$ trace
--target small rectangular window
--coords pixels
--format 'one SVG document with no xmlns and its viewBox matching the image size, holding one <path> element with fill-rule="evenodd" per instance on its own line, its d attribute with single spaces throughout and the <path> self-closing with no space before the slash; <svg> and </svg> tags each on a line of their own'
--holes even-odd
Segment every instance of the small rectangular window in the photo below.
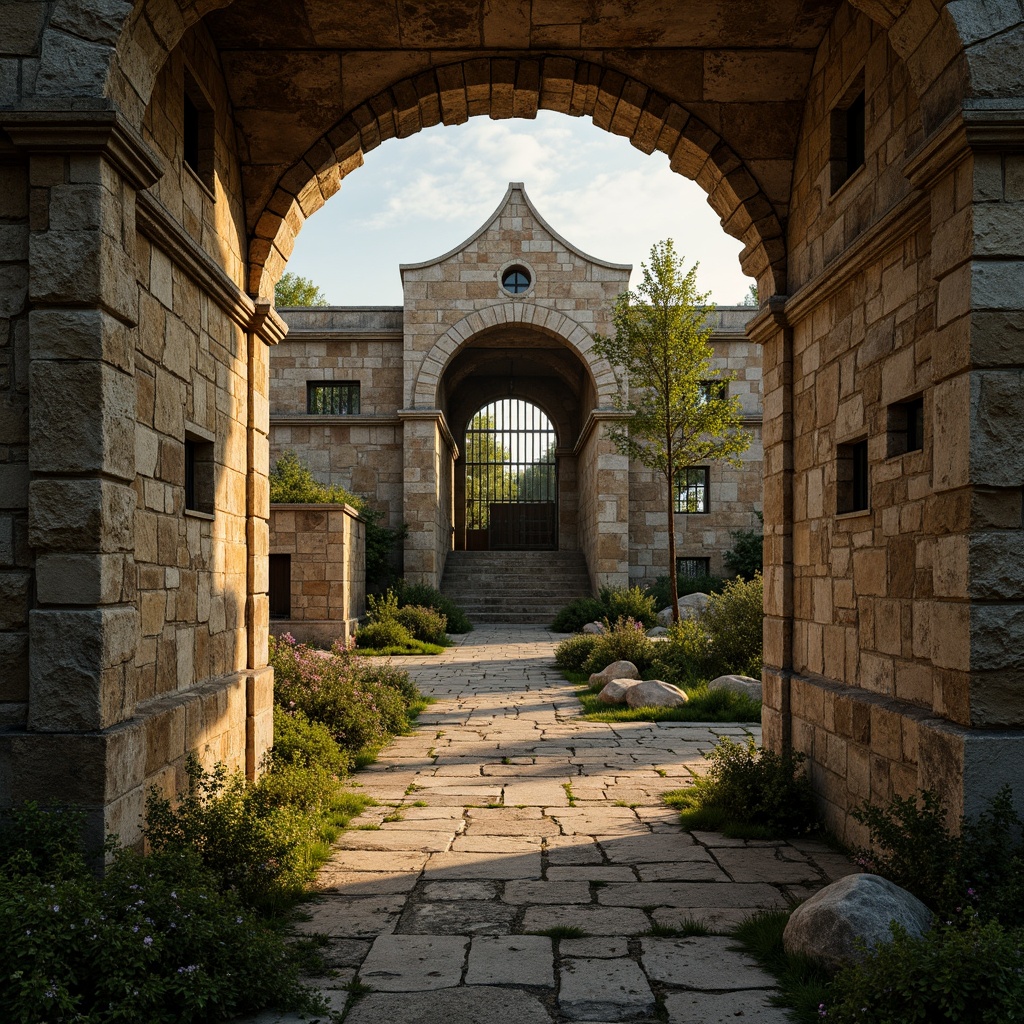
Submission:
<svg viewBox="0 0 1024 1024">
<path fill-rule="evenodd" d="M 334 415 L 357 415 L 360 411 L 360 383 L 350 382 L 307 382 L 307 412 L 311 414 Z"/>
<path fill-rule="evenodd" d="M 678 472 L 676 479 L 676 493 L 675 512 L 680 513 L 708 513 L 709 467 L 688 467 Z"/>
<path fill-rule="evenodd" d="M 870 508 L 869 491 L 868 448 L 867 438 L 853 443 L 842 444 L 837 447 L 837 513 L 842 514 L 865 511 Z"/>
<path fill-rule="evenodd" d="M 290 601 L 291 593 L 291 577 L 290 554 L 269 554 L 269 614 L 272 619 L 287 619 L 291 617 Z"/>
<path fill-rule="evenodd" d="M 701 381 L 699 385 L 699 401 L 703 403 L 713 400 L 725 400 L 728 396 L 728 383 L 723 381 L 713 380 Z"/>
<path fill-rule="evenodd" d="M 924 446 L 924 405 L 923 398 L 919 397 L 909 401 L 890 405 L 887 411 L 888 442 L 887 453 L 889 457 L 895 457 L 910 452 L 922 450 Z"/>
<path fill-rule="evenodd" d="M 832 195 L 866 163 L 866 94 L 864 86 L 864 76 L 862 71 L 843 99 L 831 113 L 831 129 L 830 164 L 831 189 Z"/>
<path fill-rule="evenodd" d="M 183 161 L 210 191 L 214 190 L 214 169 L 215 135 L 213 107 L 193 76 L 186 69 L 183 100 Z"/>
<path fill-rule="evenodd" d="M 710 575 L 710 559 L 705 557 L 681 557 L 676 559 L 677 576 L 688 578 L 696 578 L 705 577 Z"/>
<path fill-rule="evenodd" d="M 184 474 L 185 510 L 212 515 L 214 511 L 215 477 L 214 446 L 213 442 L 187 433 L 184 442 Z"/>
</svg>

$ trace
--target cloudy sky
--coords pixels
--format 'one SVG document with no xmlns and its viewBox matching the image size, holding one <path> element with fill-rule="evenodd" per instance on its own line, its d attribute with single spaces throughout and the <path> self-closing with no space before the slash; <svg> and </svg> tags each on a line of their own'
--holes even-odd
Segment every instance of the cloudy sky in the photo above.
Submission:
<svg viewBox="0 0 1024 1024">
<path fill-rule="evenodd" d="M 633 285 L 654 242 L 671 236 L 688 266 L 699 260 L 699 284 L 719 306 L 740 303 L 751 282 L 739 268 L 740 243 L 724 233 L 701 188 L 670 170 L 664 154 L 643 155 L 624 139 L 596 128 L 589 120 L 541 110 L 536 120 L 492 120 L 482 116 L 456 127 L 436 126 L 404 140 L 390 140 L 367 155 L 365 165 L 345 178 L 340 192 L 304 226 L 287 269 L 315 280 L 333 305 L 401 305 L 402 298 L 398 264 L 424 261 L 447 252 L 473 233 L 496 208 L 510 181 L 522 181 L 539 212 L 557 232 L 589 254 L 613 262 L 634 264 Z"/>
</svg>

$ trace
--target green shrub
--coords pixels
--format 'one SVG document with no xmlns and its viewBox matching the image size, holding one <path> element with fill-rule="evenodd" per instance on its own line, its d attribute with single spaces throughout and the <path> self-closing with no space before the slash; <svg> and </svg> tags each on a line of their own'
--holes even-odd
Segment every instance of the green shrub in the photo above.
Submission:
<svg viewBox="0 0 1024 1024">
<path fill-rule="evenodd" d="M 839 972 L 819 1013 L 830 1024 L 941 1024 L 1000 1024 L 1024 1020 L 1024 932 L 1005 929 L 995 921 L 982 924 L 974 919 L 965 930 L 939 923 L 921 938 L 912 938 L 893 924 L 893 942 L 878 946 L 861 961 Z"/>
<path fill-rule="evenodd" d="M 751 530 L 740 530 L 731 533 L 734 544 L 733 548 L 724 554 L 723 559 L 725 566 L 730 572 L 747 580 L 753 579 L 754 575 L 763 571 L 763 532 Z"/>
<path fill-rule="evenodd" d="M 936 794 L 926 791 L 917 798 L 895 798 L 886 806 L 873 806 L 867 803 L 851 812 L 853 817 L 868 827 L 873 849 L 857 851 L 860 863 L 914 893 L 944 920 L 957 920 L 962 913 L 975 913 L 984 921 L 995 919 L 1007 927 L 1024 928 L 1024 845 L 1021 818 L 1014 812 L 1011 788 L 1005 786 L 976 820 L 962 820 L 959 835 L 953 832 Z"/>
<path fill-rule="evenodd" d="M 719 592 L 727 581 L 725 578 L 713 576 L 701 576 L 697 577 L 680 575 L 677 578 L 678 595 L 682 597 L 694 593 L 704 593 L 711 594 Z M 658 578 L 649 586 L 647 591 L 654 603 L 657 612 L 671 605 L 670 577 L 666 575 Z"/>
<path fill-rule="evenodd" d="M 638 586 L 627 588 L 600 588 L 599 599 L 606 610 L 602 617 L 614 622 L 621 618 L 631 618 L 649 628 L 656 624 L 656 614 L 658 610 L 654 605 L 654 598 Z"/>
<path fill-rule="evenodd" d="M 563 640 L 556 646 L 554 654 L 556 667 L 567 671 L 580 672 L 592 653 L 594 648 L 598 641 L 598 635 L 578 633 Z"/>
<path fill-rule="evenodd" d="M 576 598 L 558 612 L 550 627 L 553 632 L 568 633 L 575 633 L 580 631 L 587 623 L 603 619 L 607 613 L 604 605 L 599 599 L 591 597 Z"/>
<path fill-rule="evenodd" d="M 359 628 L 355 635 L 355 643 L 357 648 L 380 649 L 391 647 L 411 647 L 414 638 L 411 632 L 401 623 L 395 619 L 385 619 L 371 622 Z"/>
<path fill-rule="evenodd" d="M 409 728 L 409 707 L 420 698 L 417 690 L 409 683 L 407 673 L 370 663 L 337 644 L 329 654 L 298 643 L 288 634 L 270 640 L 270 662 L 275 670 L 274 690 L 276 702 L 289 711 L 300 710 L 309 718 L 323 723 L 341 748 L 354 754 L 366 747 L 378 747 L 392 734 L 404 732 Z"/>
<path fill-rule="evenodd" d="M 605 620 L 606 632 L 598 635 L 589 657 L 583 666 L 583 671 L 589 673 L 599 672 L 615 661 L 624 660 L 632 662 L 643 676 L 653 663 L 655 651 L 655 643 L 646 636 L 644 625 L 630 618 L 621 618 L 612 626 Z"/>
<path fill-rule="evenodd" d="M 761 574 L 757 573 L 748 581 L 737 579 L 727 582 L 719 593 L 710 595 L 708 604 L 699 621 L 710 637 L 710 660 L 707 671 L 713 676 L 730 673 L 737 673 L 760 678 L 763 664 L 763 584 Z"/>
<path fill-rule="evenodd" d="M 395 585 L 400 606 L 414 605 L 430 608 L 446 616 L 447 622 L 447 630 L 452 633 L 461 634 L 471 632 L 473 627 L 463 611 L 456 603 L 436 589 L 423 584 L 411 584 L 399 578 Z"/>
<path fill-rule="evenodd" d="M 351 758 L 348 752 L 341 750 L 330 731 L 322 722 L 312 721 L 302 711 L 285 709 L 275 704 L 274 711 L 274 741 L 272 752 L 274 762 L 280 764 L 296 763 L 309 767 L 319 767 L 329 774 L 340 777 L 348 773 L 351 767 Z"/>
<path fill-rule="evenodd" d="M 678 791 L 673 802 L 683 810 L 683 822 L 685 828 L 729 829 L 732 833 L 768 838 L 784 838 L 816 831 L 818 824 L 810 783 L 801 767 L 806 757 L 802 753 L 790 751 L 780 754 L 757 747 L 751 737 L 743 745 L 724 737 L 708 755 L 710 766 L 706 775 L 695 779 L 692 788 Z"/>
<path fill-rule="evenodd" d="M 711 638 L 699 618 L 680 620 L 670 625 L 667 637 L 659 643 L 656 652 L 655 671 L 658 677 L 686 689 L 704 684 L 714 676 L 708 675 L 711 664 Z"/>
<path fill-rule="evenodd" d="M 80 816 L 27 808 L 5 812 L 0 870 L 0 931 L 3 953 L 0 986 L 3 1019 L 14 1024 L 73 1021 L 86 1024 L 138 1021 L 160 1024 L 218 1021 L 273 1005 L 283 1009 L 316 1009 L 315 1003 L 298 984 L 298 962 L 278 933 L 250 914 L 233 892 L 224 890 L 217 875 L 204 868 L 197 853 L 190 850 L 142 857 L 121 849 L 102 880 L 93 874 L 79 845 Z"/>
<path fill-rule="evenodd" d="M 417 605 L 407 605 L 400 608 L 397 613 L 397 621 L 405 627 L 419 641 L 445 646 L 449 643 L 447 635 L 447 616 L 431 608 Z"/>
<path fill-rule="evenodd" d="M 350 505 L 361 512 L 365 506 L 364 500 L 339 486 L 323 484 L 316 480 L 307 466 L 301 462 L 293 451 L 285 451 L 275 463 L 269 473 L 270 493 L 270 502 L 278 503 L 318 504 L 322 503 Z"/>
</svg>

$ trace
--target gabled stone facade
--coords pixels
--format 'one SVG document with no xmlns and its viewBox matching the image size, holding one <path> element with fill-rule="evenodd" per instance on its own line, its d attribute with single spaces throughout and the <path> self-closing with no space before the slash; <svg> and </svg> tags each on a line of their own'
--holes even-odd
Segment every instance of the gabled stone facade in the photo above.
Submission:
<svg viewBox="0 0 1024 1024">
<path fill-rule="evenodd" d="M 559 525 L 557 547 L 585 552 L 594 586 L 649 582 L 668 571 L 665 485 L 661 479 L 616 453 L 604 431 L 617 418 L 616 399 L 628 386 L 621 372 L 594 355 L 593 335 L 611 333 L 613 300 L 628 287 L 630 268 L 593 259 L 559 236 L 540 216 L 520 183 L 513 183 L 492 216 L 469 239 L 434 261 L 402 267 L 405 304 L 401 309 L 313 309 L 284 311 L 290 332 L 271 357 L 271 458 L 292 449 L 321 480 L 350 488 L 385 513 L 389 525 L 407 525 L 402 571 L 407 579 L 439 585 L 448 551 L 466 547 L 464 448 L 471 417 L 496 396 L 522 398 L 542 407 L 557 431 Z M 743 332 L 754 310 L 730 308 L 714 312 L 713 368 L 736 376 L 729 389 L 741 397 L 747 423 L 756 437 L 741 467 L 711 465 L 705 512 L 677 515 L 678 556 L 706 563 L 709 572 L 723 573 L 723 554 L 733 546 L 732 531 L 756 527 L 761 504 L 760 353 Z M 337 415 L 307 411 L 307 388 L 320 382 L 359 386 L 360 410 Z M 529 283 L 521 293 L 511 294 L 501 283 L 509 267 L 519 267 Z M 402 406 L 395 404 L 400 382 Z"/>
</svg>

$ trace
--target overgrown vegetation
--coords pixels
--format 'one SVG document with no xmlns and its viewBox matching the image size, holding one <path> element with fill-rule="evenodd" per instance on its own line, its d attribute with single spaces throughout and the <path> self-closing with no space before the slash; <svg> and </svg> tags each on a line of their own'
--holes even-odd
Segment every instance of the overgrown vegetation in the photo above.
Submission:
<svg viewBox="0 0 1024 1024">
<path fill-rule="evenodd" d="M 678 721 L 732 723 L 737 722 L 761 722 L 761 703 L 740 694 L 725 690 L 708 691 L 706 687 L 699 687 L 689 691 L 687 704 L 677 707 L 651 707 L 634 709 L 624 706 L 611 706 L 598 700 L 598 690 L 585 686 L 587 678 L 586 674 L 566 672 L 569 681 L 585 684 L 578 695 L 586 720 L 606 722 L 655 721 Z"/>
<path fill-rule="evenodd" d="M 451 643 L 446 633 L 447 617 L 431 608 L 414 605 L 400 607 L 396 593 L 390 589 L 383 595 L 368 595 L 368 623 L 357 630 L 355 637 L 356 647 L 368 654 L 402 655 L 409 654 L 438 654 Z"/>
<path fill-rule="evenodd" d="M 436 589 L 424 584 L 413 584 L 398 578 L 393 588 L 398 600 L 399 607 L 416 606 L 432 609 L 445 617 L 447 624 L 448 633 L 463 634 L 472 632 L 473 626 L 460 606 Z"/>
<path fill-rule="evenodd" d="M 692 576 L 679 574 L 677 578 L 678 596 L 683 597 L 696 593 L 714 594 L 720 591 L 727 581 L 726 578 L 715 576 Z M 647 587 L 647 592 L 654 602 L 656 609 L 660 610 L 669 606 L 671 602 L 671 581 L 668 575 L 659 577 Z"/>
<path fill-rule="evenodd" d="M 588 623 L 607 619 L 613 622 L 625 617 L 631 618 L 649 628 L 655 624 L 657 611 L 653 597 L 638 586 L 630 588 L 601 588 L 598 597 L 587 597 L 575 599 L 558 612 L 551 626 L 553 632 L 578 632 Z"/>
<path fill-rule="evenodd" d="M 371 507 L 366 500 L 338 485 L 328 485 L 317 481 L 307 466 L 291 451 L 285 451 L 275 463 L 269 475 L 271 503 L 318 504 L 347 504 L 356 510 L 365 522 L 365 563 L 367 586 L 380 585 L 393 577 L 396 547 L 404 535 L 404 529 L 390 529 L 382 526 L 383 513 Z"/>
<path fill-rule="evenodd" d="M 739 530 L 731 533 L 734 544 L 733 548 L 723 556 L 723 561 L 730 572 L 743 578 L 749 580 L 763 571 L 763 532 L 759 530 Z M 755 512 L 759 522 L 763 523 L 763 515 L 759 512 Z"/>
<path fill-rule="evenodd" d="M 598 635 L 587 660 L 583 665 L 583 671 L 587 673 L 599 672 L 615 661 L 624 660 L 632 662 L 643 676 L 653 664 L 655 653 L 655 643 L 647 637 L 644 624 L 629 617 L 623 617 L 612 623 L 605 619 L 605 632 Z"/>
<path fill-rule="evenodd" d="M 710 766 L 705 776 L 695 778 L 690 788 L 673 791 L 664 795 L 665 802 L 680 809 L 683 827 L 689 830 L 714 830 L 735 838 L 782 838 L 802 835 L 816 831 L 819 827 L 810 783 L 802 766 L 806 755 L 792 751 L 778 753 L 757 747 L 752 737 L 740 744 L 724 736 L 708 755 Z"/>
</svg>

